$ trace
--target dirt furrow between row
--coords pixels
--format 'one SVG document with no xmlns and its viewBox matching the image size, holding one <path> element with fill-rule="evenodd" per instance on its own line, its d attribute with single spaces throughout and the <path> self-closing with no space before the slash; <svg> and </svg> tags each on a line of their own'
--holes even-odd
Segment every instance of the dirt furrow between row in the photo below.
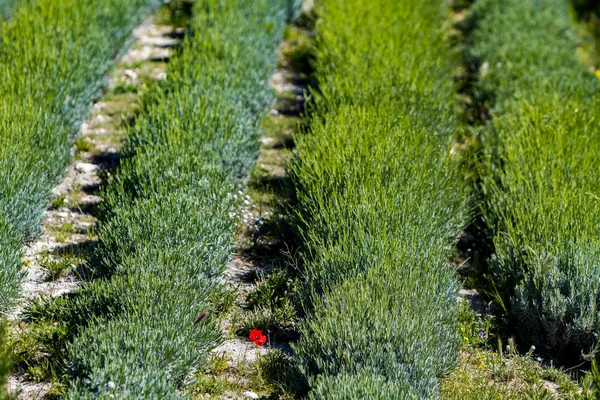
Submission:
<svg viewBox="0 0 600 400">
<path fill-rule="evenodd" d="M 277 97 L 276 104 L 264 118 L 260 153 L 247 189 L 236 194 L 241 204 L 235 212 L 239 222 L 236 250 L 225 274 L 226 281 L 232 289 L 230 302 L 219 311 L 225 341 L 212 351 L 212 359 L 196 391 L 197 398 L 250 399 L 262 396 L 276 396 L 271 398 L 288 398 L 273 378 L 284 370 L 271 371 L 272 366 L 289 361 L 292 353 L 289 343 L 297 338 L 295 309 L 288 302 L 292 295 L 288 291 L 280 292 L 283 287 L 292 292 L 293 285 L 289 270 L 294 258 L 296 246 L 289 219 L 293 201 L 293 190 L 287 168 L 294 146 L 294 136 L 300 133 L 304 119 L 304 106 L 309 89 L 310 71 L 307 58 L 311 34 L 304 26 L 292 25 L 287 28 L 284 41 L 280 48 L 278 65 L 269 82 Z M 261 330 L 267 339 L 266 345 L 259 346 L 248 340 L 248 333 L 254 329 Z M 304 13 L 310 13 L 311 8 L 305 8 Z"/>
</svg>

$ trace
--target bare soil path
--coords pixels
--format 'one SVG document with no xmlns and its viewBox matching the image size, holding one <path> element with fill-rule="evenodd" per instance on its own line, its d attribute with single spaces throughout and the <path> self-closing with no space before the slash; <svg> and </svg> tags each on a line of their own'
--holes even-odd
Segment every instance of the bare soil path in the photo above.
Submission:
<svg viewBox="0 0 600 400">
<path fill-rule="evenodd" d="M 294 136 L 300 133 L 309 82 L 309 74 L 304 71 L 306 59 L 296 59 L 305 55 L 309 32 L 297 26 L 290 26 L 280 49 L 279 61 L 270 83 L 277 97 L 276 105 L 264 119 L 260 154 L 247 189 L 238 193 L 242 205 L 236 210 L 240 223 L 237 248 L 225 274 L 226 281 L 234 290 L 231 308 L 223 313 L 221 326 L 226 339 L 223 344 L 213 350 L 213 359 L 196 389 L 194 398 L 245 399 L 273 395 L 277 388 L 266 374 L 262 365 L 275 350 L 286 357 L 292 354 L 289 342 L 294 338 L 262 327 L 264 320 L 281 318 L 263 310 L 258 311 L 249 304 L 249 297 L 285 264 L 289 264 L 294 252 L 294 241 L 288 226 L 288 209 L 291 205 L 293 193 L 287 169 L 287 165 L 294 146 Z M 246 330 L 260 327 L 268 338 L 267 345 L 259 347 L 248 340 Z M 279 325 L 285 325 L 286 332 L 293 336 L 293 321 L 279 320 Z M 278 392 L 279 398 L 288 398 L 283 394 Z"/>
</svg>

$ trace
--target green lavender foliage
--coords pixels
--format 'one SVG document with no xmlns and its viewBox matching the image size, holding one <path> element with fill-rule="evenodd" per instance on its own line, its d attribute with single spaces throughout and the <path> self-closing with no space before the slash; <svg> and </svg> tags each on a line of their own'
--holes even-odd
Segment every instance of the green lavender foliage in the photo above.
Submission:
<svg viewBox="0 0 600 400">
<path fill-rule="evenodd" d="M 222 340 L 219 327 L 211 317 L 195 325 L 195 318 L 210 307 L 210 299 L 219 293 L 223 286 L 222 275 L 232 252 L 235 222 L 229 215 L 235 203 L 233 195 L 248 178 L 259 150 L 260 120 L 274 97 L 268 83 L 275 64 L 276 53 L 287 17 L 287 2 L 279 0 L 200 0 L 195 3 L 191 29 L 178 54 L 169 63 L 166 81 L 160 83 L 143 97 L 134 127 L 127 133 L 126 158 L 105 191 L 105 221 L 100 233 L 100 243 L 95 255 L 99 272 L 104 278 L 85 283 L 80 294 L 62 305 L 61 319 L 77 326 L 79 330 L 68 350 L 70 374 L 73 378 L 65 398 L 119 398 L 170 399 L 184 396 L 177 390 L 193 382 L 194 371 L 206 358 L 208 351 Z"/>
<path fill-rule="evenodd" d="M 559 354 L 579 355 L 581 350 L 588 351 L 600 332 L 599 304 L 600 298 L 600 178 L 600 83 L 585 66 L 578 63 L 575 52 L 577 37 L 571 25 L 568 4 L 562 0 L 480 0 L 474 5 L 473 16 L 478 25 L 471 38 L 470 55 L 481 65 L 477 91 L 482 94 L 489 93 L 494 100 L 490 105 L 492 117 L 483 136 L 483 153 L 481 167 L 484 216 L 493 233 L 495 252 L 491 259 L 493 281 L 500 292 L 505 294 L 522 339 L 528 344 L 543 345 Z"/>
<path fill-rule="evenodd" d="M 449 261 L 449 250 L 468 217 L 467 202 L 468 192 L 449 150 L 454 129 L 452 76 L 442 29 L 447 13 L 441 2 L 430 0 L 389 1 L 323 0 L 319 6 L 322 19 L 318 23 L 315 67 L 320 91 L 315 98 L 310 132 L 298 138 L 298 154 L 291 167 L 299 202 L 299 227 L 304 243 L 300 285 L 307 317 L 301 325 L 302 340 L 293 347 L 302 372 L 311 390 L 309 398 L 345 399 L 438 398 L 440 376 L 457 364 L 459 342 L 455 329 L 458 284 Z"/>
<path fill-rule="evenodd" d="M 70 159 L 71 139 L 88 111 L 92 99 L 101 89 L 114 56 L 125 44 L 133 28 L 156 0 L 117 1 L 113 0 L 39 0 L 23 2 L 12 14 L 12 18 L 0 26 L 0 274 L 0 313 L 7 312 L 19 296 L 21 249 L 24 240 L 31 240 L 37 235 L 51 188 L 57 183 Z"/>
</svg>

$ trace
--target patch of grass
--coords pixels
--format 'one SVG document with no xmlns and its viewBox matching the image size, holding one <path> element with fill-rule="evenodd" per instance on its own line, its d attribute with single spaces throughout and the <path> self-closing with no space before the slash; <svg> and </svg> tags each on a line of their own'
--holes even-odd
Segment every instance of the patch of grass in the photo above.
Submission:
<svg viewBox="0 0 600 400">
<path fill-rule="evenodd" d="M 228 314 L 233 308 L 235 304 L 235 300 L 237 299 L 239 292 L 238 288 L 224 286 L 226 287 L 222 287 L 220 291 L 215 291 L 213 295 L 213 299 L 211 302 L 213 306 L 213 310 L 216 315 L 219 316 Z"/>
<path fill-rule="evenodd" d="M 237 322 L 236 333 L 243 337 L 247 337 L 250 331 L 254 329 L 260 329 L 265 333 L 270 341 L 289 340 L 290 336 L 296 329 L 296 309 L 287 301 L 277 307 L 261 306 L 249 311 L 243 312 L 239 317 Z"/>
<path fill-rule="evenodd" d="M 75 140 L 75 146 L 78 152 L 88 152 L 93 148 L 93 144 L 83 137 L 80 137 Z"/>
<path fill-rule="evenodd" d="M 267 139 L 267 143 L 263 144 L 263 148 L 271 149 L 276 148 L 276 149 L 283 148 L 290 149 L 294 147 L 294 135 L 297 134 L 302 123 L 302 118 L 291 116 L 277 116 L 269 114 L 264 118 L 262 123 L 263 129 L 266 133 L 263 137 L 263 141 Z"/>
<path fill-rule="evenodd" d="M 595 397 L 588 397 L 590 390 L 585 389 L 584 385 L 578 385 L 575 379 L 567 372 L 542 363 L 543 359 L 537 355 L 535 348 L 531 348 L 524 354 L 519 353 L 512 338 L 506 341 L 501 340 L 494 328 L 494 324 L 490 316 L 483 317 L 471 311 L 463 300 L 457 327 L 462 339 L 462 349 L 458 367 L 441 380 L 441 395 L 444 399 L 455 400 L 504 399 L 508 400 L 527 399 L 565 399 L 590 400 Z M 592 385 L 586 384 L 588 388 Z"/>
<path fill-rule="evenodd" d="M 314 40 L 309 36 L 308 32 L 300 29 L 292 25 L 288 25 L 284 33 L 284 46 L 281 51 L 286 66 L 298 72 L 309 75 L 312 71 L 312 58 L 314 54 Z"/>
<path fill-rule="evenodd" d="M 6 323 L 3 319 L 0 323 L 0 400 L 16 400 L 14 396 L 9 394 L 7 389 L 8 377 L 12 370 L 13 354 L 12 348 L 10 346 L 7 342 L 7 336 Z"/>
<path fill-rule="evenodd" d="M 447 377 L 442 380 L 441 394 L 444 399 L 458 400 L 503 399 L 509 400 L 534 399 L 591 399 L 595 398 L 580 395 L 581 388 L 564 372 L 548 367 L 543 367 L 532 358 L 532 354 L 518 355 L 503 355 L 497 351 L 485 349 L 472 349 L 463 353 L 460 359 L 458 368 Z"/>
<path fill-rule="evenodd" d="M 246 310 L 241 313 L 236 323 L 236 334 L 246 337 L 252 329 L 259 329 L 266 333 L 270 341 L 289 340 L 292 334 L 296 331 L 297 311 L 293 303 L 296 293 L 294 283 L 285 271 L 277 270 L 270 275 L 260 277 L 256 285 L 246 296 L 245 305 Z"/>
<path fill-rule="evenodd" d="M 248 294 L 246 300 L 246 306 L 252 309 L 268 306 L 268 307 L 277 308 L 283 306 L 291 298 L 295 295 L 294 283 L 284 271 L 276 271 L 264 278 L 260 279 L 255 287 Z"/>
<path fill-rule="evenodd" d="M 55 281 L 77 267 L 80 261 L 79 259 L 73 256 L 64 256 L 56 258 L 52 258 L 47 256 L 41 258 L 38 262 L 41 268 L 48 273 L 50 281 Z"/>
<path fill-rule="evenodd" d="M 222 394 L 225 383 L 217 378 L 210 376 L 204 375 L 198 376 L 198 378 L 196 383 L 192 386 L 192 391 L 197 394 L 202 394 L 215 395 Z"/>
<path fill-rule="evenodd" d="M 187 1 L 173 0 L 159 9 L 155 15 L 155 20 L 157 24 L 168 25 L 180 27 L 185 27 L 190 24 L 192 15 L 192 6 L 193 2 Z"/>
<path fill-rule="evenodd" d="M 64 359 L 68 333 L 66 329 L 61 325 L 57 323 L 44 321 L 29 324 L 23 323 L 12 328 L 11 332 L 8 336 L 8 344 L 13 350 L 13 357 L 14 367 L 23 372 L 29 380 L 36 382 L 47 381 L 56 381 L 60 379 L 64 366 Z"/>
<path fill-rule="evenodd" d="M 57 321 L 61 319 L 61 312 L 64 307 L 65 297 L 51 297 L 39 296 L 27 303 L 22 315 L 24 322 Z"/>
<path fill-rule="evenodd" d="M 257 365 L 260 377 L 265 384 L 271 387 L 277 398 L 293 398 L 294 387 L 289 387 L 297 381 L 298 370 L 292 356 L 279 349 L 274 348 L 265 355 L 258 358 Z"/>
<path fill-rule="evenodd" d="M 51 199 L 50 205 L 50 209 L 57 209 L 63 207 L 65 204 L 66 196 L 64 195 L 59 195 L 61 196 L 56 196 Z"/>
<path fill-rule="evenodd" d="M 139 85 L 136 83 L 126 79 L 124 79 L 117 82 L 111 92 L 117 95 L 121 94 L 132 93 L 136 94 L 138 93 Z"/>
<path fill-rule="evenodd" d="M 53 229 L 58 232 L 69 233 L 75 233 L 75 226 L 72 222 L 68 221 L 65 221 L 59 225 L 55 226 L 53 226 Z"/>
<path fill-rule="evenodd" d="M 102 123 L 102 127 L 108 130 L 116 130 L 121 124 L 121 117 L 134 113 L 139 106 L 137 96 L 130 92 L 125 92 L 117 93 L 112 91 L 103 98 L 103 102 L 106 107 L 97 113 L 100 115 L 112 117 L 110 121 Z"/>
<path fill-rule="evenodd" d="M 273 391 L 272 386 L 270 386 L 261 378 L 261 374 L 256 364 L 251 364 L 242 361 L 232 364 L 231 359 L 225 356 L 212 355 L 207 362 L 206 366 L 196 378 L 197 381 L 190 387 L 189 392 L 193 399 L 200 399 L 210 395 L 221 397 L 239 396 L 243 391 L 251 391 L 261 395 L 266 396 Z"/>
</svg>

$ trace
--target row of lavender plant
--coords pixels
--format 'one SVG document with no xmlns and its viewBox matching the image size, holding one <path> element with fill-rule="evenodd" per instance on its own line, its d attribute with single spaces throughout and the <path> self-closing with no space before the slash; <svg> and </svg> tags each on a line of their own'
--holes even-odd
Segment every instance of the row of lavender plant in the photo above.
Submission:
<svg viewBox="0 0 600 400">
<path fill-rule="evenodd" d="M 493 100 L 487 105 L 492 116 L 482 135 L 483 151 L 480 170 L 484 217 L 492 233 L 495 252 L 491 259 L 491 278 L 516 326 L 522 342 L 573 360 L 592 348 L 600 331 L 600 268 L 600 242 L 597 230 L 600 223 L 600 123 L 600 82 L 576 56 L 577 37 L 571 21 L 569 3 L 563 0 L 480 0 L 475 3 L 471 16 L 476 23 L 469 45 L 469 55 L 481 67 L 475 93 Z"/>
<path fill-rule="evenodd" d="M 448 15 L 440 1 L 428 0 L 386 1 L 324 0 L 319 2 L 315 69 L 319 87 L 314 101 L 309 132 L 298 140 L 298 153 L 291 167 L 299 201 L 298 221 L 304 245 L 300 285 L 306 317 L 300 328 L 303 337 L 293 348 L 312 398 L 433 399 L 439 395 L 439 378 L 457 364 L 460 342 L 455 329 L 458 282 L 449 261 L 451 245 L 468 219 L 467 190 L 456 162 L 450 155 L 451 136 L 457 125 L 453 112 L 452 73 L 442 27 Z"/>
</svg>

